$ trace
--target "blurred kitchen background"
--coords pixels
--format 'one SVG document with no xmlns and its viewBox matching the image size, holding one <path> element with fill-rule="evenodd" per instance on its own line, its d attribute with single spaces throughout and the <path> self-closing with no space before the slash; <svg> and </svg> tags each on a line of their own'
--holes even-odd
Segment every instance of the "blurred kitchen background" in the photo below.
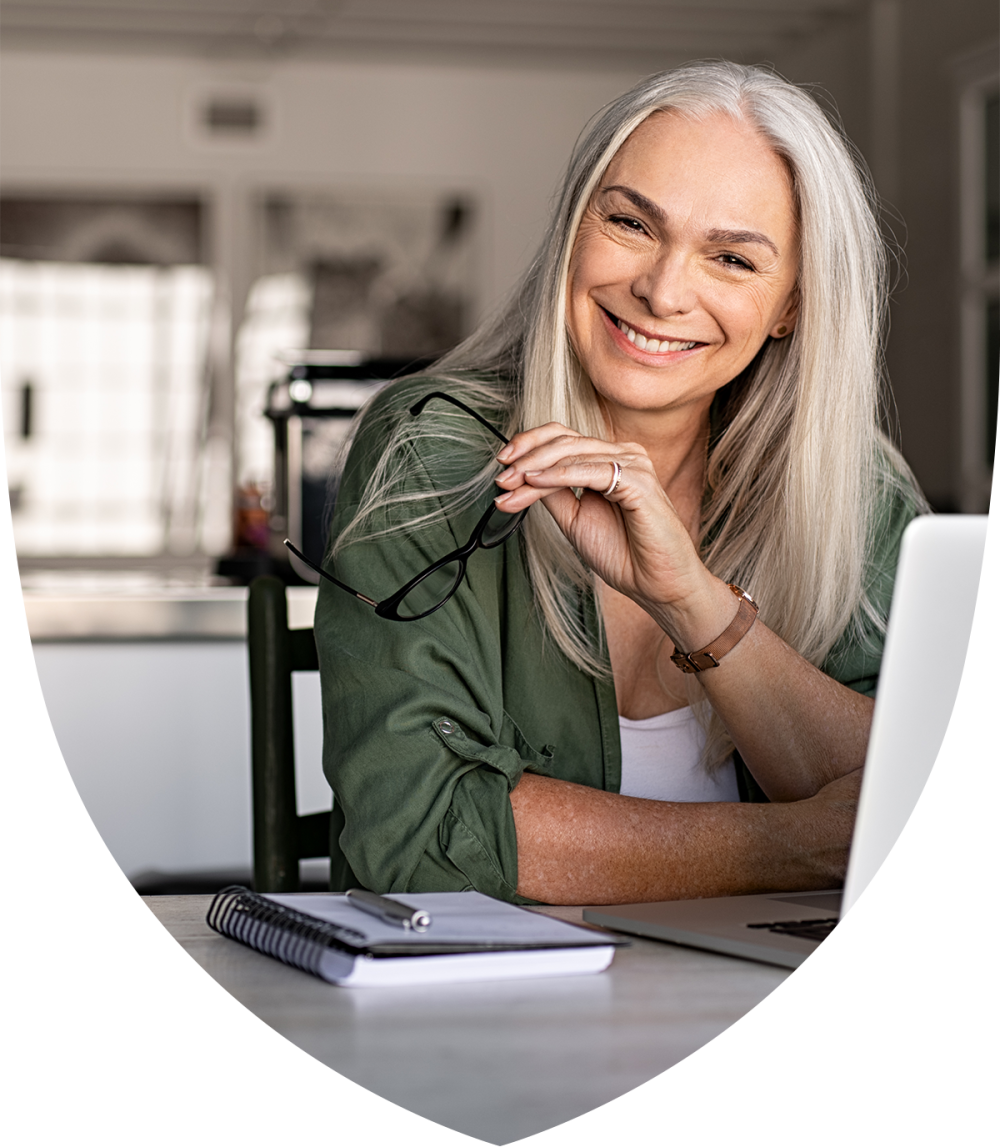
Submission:
<svg viewBox="0 0 1000 1147">
<path fill-rule="evenodd" d="M 134 884 L 147 890 L 207 887 L 247 869 L 250 851 L 244 583 L 257 572 L 281 573 L 297 623 L 308 625 L 314 592 L 283 560 L 279 539 L 287 534 L 318 551 L 350 412 L 385 379 L 452 346 L 504 297 L 532 254 L 570 147 L 591 114 L 642 76 L 694 57 L 770 64 L 791 80 L 813 85 L 866 157 L 883 200 L 885 231 L 901 249 L 887 352 L 897 435 L 934 507 L 944 512 L 985 512 L 994 462 L 1000 341 L 1000 14 L 992 0 L 231 0 L 9 0 L 0 9 L 0 381 L 8 485 L 18 555 L 40 677 L 68 766 L 104 838 Z M 301 812 L 329 803 L 318 765 L 320 731 L 315 680 L 296 681 Z"/>
</svg>

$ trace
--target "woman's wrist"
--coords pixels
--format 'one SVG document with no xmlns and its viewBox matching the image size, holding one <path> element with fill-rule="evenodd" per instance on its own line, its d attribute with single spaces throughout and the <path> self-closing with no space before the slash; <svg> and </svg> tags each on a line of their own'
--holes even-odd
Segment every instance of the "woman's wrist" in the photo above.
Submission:
<svg viewBox="0 0 1000 1147">
<path fill-rule="evenodd" d="M 740 604 L 726 583 L 706 571 L 706 575 L 694 592 L 684 598 L 666 603 L 651 603 L 644 606 L 680 652 L 685 652 L 701 649 L 722 634 L 735 618 Z"/>
</svg>

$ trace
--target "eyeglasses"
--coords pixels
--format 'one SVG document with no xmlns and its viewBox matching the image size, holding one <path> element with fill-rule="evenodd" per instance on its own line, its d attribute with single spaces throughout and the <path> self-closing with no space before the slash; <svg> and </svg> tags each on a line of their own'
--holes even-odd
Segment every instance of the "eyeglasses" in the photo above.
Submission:
<svg viewBox="0 0 1000 1147">
<path fill-rule="evenodd" d="M 520 526 L 528 510 L 508 515 L 492 504 L 476 525 L 466 543 L 429 566 L 388 598 L 377 602 L 342 582 L 306 557 L 287 538 L 284 543 L 291 552 L 319 575 L 374 608 L 377 616 L 390 620 L 409 621 L 421 619 L 441 608 L 456 592 L 465 576 L 468 560 L 477 549 L 492 549 L 504 543 Z M 474 418 L 505 445 L 509 441 L 502 433 L 463 402 L 443 392 L 430 392 L 409 408 L 409 413 L 416 418 L 430 400 L 436 398 L 449 402 Z"/>
</svg>

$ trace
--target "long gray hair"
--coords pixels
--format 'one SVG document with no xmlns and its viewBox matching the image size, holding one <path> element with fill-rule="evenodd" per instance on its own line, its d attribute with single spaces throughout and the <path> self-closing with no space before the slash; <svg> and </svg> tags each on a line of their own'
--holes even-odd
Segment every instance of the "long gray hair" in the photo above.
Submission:
<svg viewBox="0 0 1000 1147">
<path fill-rule="evenodd" d="M 506 305 L 431 369 L 435 379 L 449 379 L 455 394 L 499 412 L 509 432 L 555 420 L 591 437 L 610 435 L 593 388 L 569 344 L 565 315 L 569 263 L 581 217 L 614 155 L 639 124 L 655 112 L 670 110 L 697 119 L 721 112 L 755 127 L 785 162 L 792 176 L 800 237 L 799 314 L 792 336 L 767 340 L 747 369 L 719 393 L 719 429 L 710 443 L 701 543 L 703 561 L 716 576 L 747 589 L 760 604 L 760 619 L 806 659 L 819 666 L 844 630 L 885 626 L 866 595 L 865 562 L 877 507 L 889 485 L 907 480 L 906 464 L 880 431 L 882 383 L 881 341 L 886 307 L 886 254 L 874 213 L 874 193 L 863 162 L 810 95 L 767 70 L 724 62 L 702 62 L 650 77 L 603 109 L 581 137 L 572 155 L 547 232 L 537 256 Z M 610 671 L 598 640 L 582 628 L 579 593 L 594 587 L 594 578 L 543 508 L 535 505 L 525 521 L 523 541 L 535 597 L 550 636 L 570 660 L 592 676 Z M 468 440 L 445 419 L 432 430 L 415 418 L 400 425 L 372 476 L 358 514 L 337 541 L 335 552 L 394 502 L 404 502 L 399 459 L 406 457 L 405 439 L 432 433 Z M 446 513 L 488 489 L 496 469 L 484 455 L 482 471 L 468 481 L 439 492 Z M 705 761 L 716 764 L 732 750 L 720 721 L 698 705 L 709 732 Z"/>
</svg>

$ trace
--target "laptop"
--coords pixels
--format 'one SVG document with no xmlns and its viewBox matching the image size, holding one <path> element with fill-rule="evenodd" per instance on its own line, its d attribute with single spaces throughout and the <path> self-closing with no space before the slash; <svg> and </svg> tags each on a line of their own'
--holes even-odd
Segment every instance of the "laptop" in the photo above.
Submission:
<svg viewBox="0 0 1000 1147">
<path fill-rule="evenodd" d="M 584 920 L 614 930 L 792 968 L 801 965 L 863 891 L 892 848 L 915 805 L 940 749 L 958 690 L 970 635 L 985 547 L 987 517 L 970 515 L 920 516 L 904 532 L 891 606 L 878 691 L 844 890 L 781 893 L 589 907 L 583 911 Z"/>
</svg>

